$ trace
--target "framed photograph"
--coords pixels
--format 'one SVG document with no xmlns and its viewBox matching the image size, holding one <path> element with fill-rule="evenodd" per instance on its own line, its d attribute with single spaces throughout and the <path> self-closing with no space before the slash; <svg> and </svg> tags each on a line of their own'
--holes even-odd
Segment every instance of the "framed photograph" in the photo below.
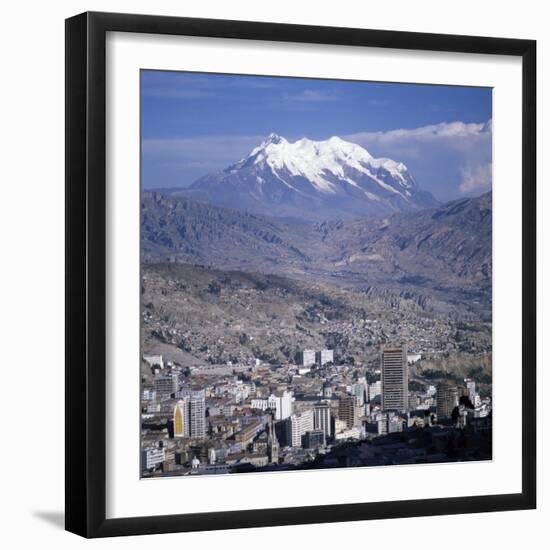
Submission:
<svg viewBox="0 0 550 550">
<path fill-rule="evenodd" d="M 526 509 L 535 508 L 535 305 L 536 43 L 528 40 L 87 12 L 66 20 L 66 529 L 79 535 L 97 537 Z"/>
</svg>

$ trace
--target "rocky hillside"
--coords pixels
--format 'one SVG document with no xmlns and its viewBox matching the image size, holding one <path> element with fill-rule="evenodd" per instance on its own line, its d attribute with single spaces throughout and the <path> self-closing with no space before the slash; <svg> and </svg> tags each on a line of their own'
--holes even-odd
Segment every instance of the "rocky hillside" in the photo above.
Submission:
<svg viewBox="0 0 550 550">
<path fill-rule="evenodd" d="M 412 213 L 400 213 L 381 219 L 324 222 L 317 224 L 286 224 L 273 219 L 181 198 L 146 192 L 142 199 L 142 257 L 145 262 L 171 262 L 204 265 L 217 268 L 269 273 L 304 279 L 324 281 L 376 295 L 390 293 L 415 300 L 424 307 L 447 305 L 449 312 L 459 306 L 470 310 L 483 310 L 485 316 L 490 316 L 492 264 L 492 195 L 488 193 L 478 198 L 455 201 L 440 207 Z"/>
<path fill-rule="evenodd" d="M 492 194 L 488 193 L 477 198 L 454 201 L 436 209 L 431 209 L 416 213 L 395 215 L 381 220 L 366 220 L 344 223 L 328 222 L 315 227 L 328 251 L 324 256 L 338 269 L 349 274 L 367 274 L 376 281 L 384 277 L 395 285 L 415 286 L 420 288 L 445 289 L 458 288 L 490 296 L 492 272 Z"/>
<path fill-rule="evenodd" d="M 144 352 L 158 353 L 160 349 L 166 356 L 186 364 L 223 363 L 229 361 L 245 363 L 256 358 L 272 363 L 293 361 L 300 349 L 334 349 L 338 360 L 363 363 L 378 360 L 379 346 L 381 342 L 398 340 L 409 343 L 413 352 L 419 344 L 423 352 L 446 353 L 475 353 L 490 348 L 490 326 L 480 322 L 470 324 L 458 323 L 444 317 L 427 315 L 414 300 L 394 297 L 377 297 L 322 282 L 306 282 L 275 275 L 219 270 L 180 264 L 144 264 L 142 272 L 142 339 Z"/>
</svg>

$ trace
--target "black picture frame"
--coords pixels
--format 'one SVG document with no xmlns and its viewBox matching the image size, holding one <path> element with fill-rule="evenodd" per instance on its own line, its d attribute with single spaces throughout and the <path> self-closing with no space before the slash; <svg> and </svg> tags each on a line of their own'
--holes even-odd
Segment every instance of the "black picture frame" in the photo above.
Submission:
<svg viewBox="0 0 550 550">
<path fill-rule="evenodd" d="M 66 425 L 66 530 L 85 537 L 99 537 L 332 522 L 529 509 L 536 507 L 536 188 L 536 41 L 527 40 L 265 23 L 106 13 L 84 13 L 66 20 Z M 106 174 L 106 119 L 105 101 L 106 79 L 106 35 L 108 31 L 277 41 L 503 55 L 521 57 L 523 70 L 522 172 L 522 225 L 523 229 L 522 270 L 523 283 L 522 294 L 522 489 L 521 493 L 421 500 L 316 506 L 106 519 L 106 412 Z"/>
</svg>

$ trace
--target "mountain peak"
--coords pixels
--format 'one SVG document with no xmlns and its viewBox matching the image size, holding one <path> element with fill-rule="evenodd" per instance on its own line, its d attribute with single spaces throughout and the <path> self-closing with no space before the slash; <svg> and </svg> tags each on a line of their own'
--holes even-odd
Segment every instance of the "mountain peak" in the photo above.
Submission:
<svg viewBox="0 0 550 550">
<path fill-rule="evenodd" d="M 272 132 L 264 139 L 261 145 L 266 146 L 270 144 L 276 144 L 274 145 L 280 144 L 284 142 L 285 142 L 286 144 L 287 140 L 281 136 L 277 134 Z"/>
<path fill-rule="evenodd" d="M 419 188 L 403 163 L 385 158 L 374 158 L 368 151 L 358 144 L 333 136 L 325 140 L 315 141 L 304 137 L 292 142 L 275 133 L 271 133 L 243 159 L 218 174 L 207 175 L 197 181 L 190 187 L 197 197 L 204 195 L 218 204 L 241 207 L 249 210 L 274 216 L 296 217 L 297 211 L 310 218 L 359 217 L 381 216 L 401 211 L 414 210 L 438 204 L 432 196 Z"/>
</svg>

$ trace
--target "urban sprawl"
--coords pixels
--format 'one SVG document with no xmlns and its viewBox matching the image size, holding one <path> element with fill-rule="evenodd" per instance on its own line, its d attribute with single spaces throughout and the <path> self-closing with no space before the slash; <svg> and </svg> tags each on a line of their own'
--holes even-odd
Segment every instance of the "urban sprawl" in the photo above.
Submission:
<svg viewBox="0 0 550 550">
<path fill-rule="evenodd" d="M 184 366 L 155 355 L 143 356 L 141 399 L 142 451 L 142 477 L 235 473 L 358 466 L 374 466 L 491 459 L 491 397 L 479 394 L 474 378 L 466 378 L 462 383 L 428 380 L 415 373 L 414 364 L 422 359 L 422 353 L 407 353 L 407 345 L 400 344 L 380 346 L 379 359 L 362 366 L 336 362 L 333 350 L 302 350 L 299 362 L 278 365 L 267 364 L 258 359 L 251 364 Z"/>
</svg>

